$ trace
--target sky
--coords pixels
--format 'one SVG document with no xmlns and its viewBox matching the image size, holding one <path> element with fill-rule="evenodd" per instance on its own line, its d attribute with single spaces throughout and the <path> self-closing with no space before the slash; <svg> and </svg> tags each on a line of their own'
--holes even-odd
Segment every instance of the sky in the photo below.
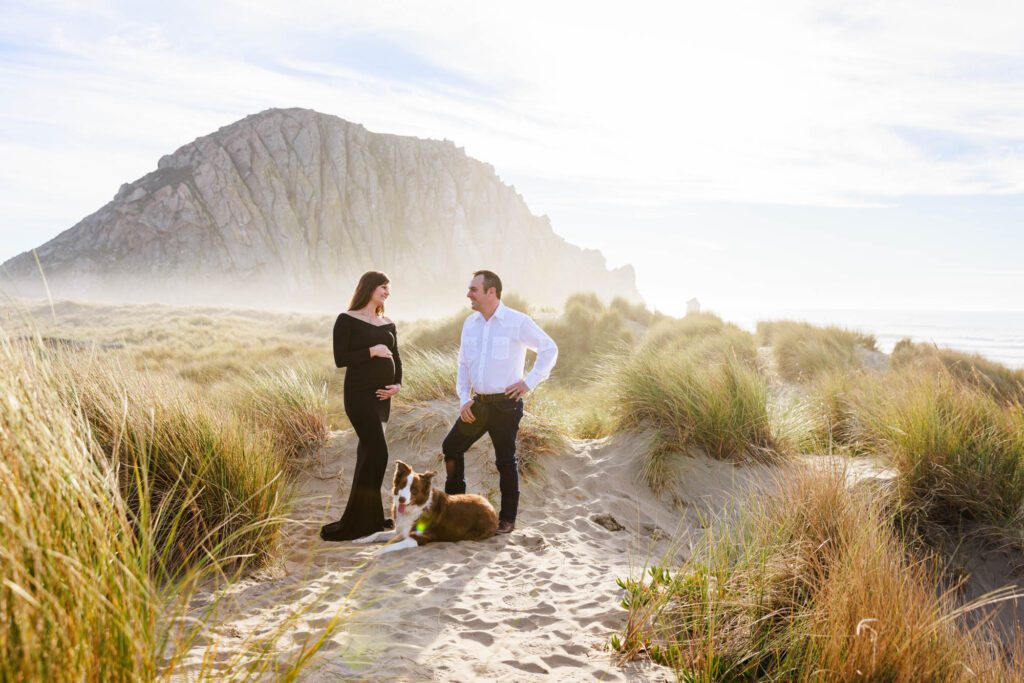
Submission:
<svg viewBox="0 0 1024 683">
<path fill-rule="evenodd" d="M 198 2 L 154 3 L 101 0 L 3 0 L 0 17 L 0 262 L 46 241 L 109 201 L 121 185 L 154 170 L 160 156 L 249 114 L 271 107 L 309 107 L 383 132 L 456 141 L 469 155 L 487 162 L 570 242 L 602 250 L 611 265 L 633 264 L 644 300 L 668 313 L 680 313 L 691 296 L 714 310 L 780 311 L 810 309 L 1021 310 L 1024 277 L 1024 4 L 1017 2 L 531 2 Z"/>
</svg>

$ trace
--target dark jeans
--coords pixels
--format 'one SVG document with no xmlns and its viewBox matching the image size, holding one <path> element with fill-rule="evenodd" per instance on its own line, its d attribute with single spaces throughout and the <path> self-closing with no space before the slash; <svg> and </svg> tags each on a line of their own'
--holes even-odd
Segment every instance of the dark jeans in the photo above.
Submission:
<svg viewBox="0 0 1024 683">
<path fill-rule="evenodd" d="M 465 452 L 486 433 L 490 436 L 495 452 L 501 496 L 500 520 L 516 521 L 519 497 L 519 482 L 516 452 L 516 441 L 519 424 L 523 416 L 523 401 L 508 399 L 492 402 L 474 401 L 471 410 L 477 420 L 468 424 L 459 417 L 442 444 L 446 467 L 445 492 L 449 494 L 461 494 L 466 492 L 465 469 Z"/>
</svg>

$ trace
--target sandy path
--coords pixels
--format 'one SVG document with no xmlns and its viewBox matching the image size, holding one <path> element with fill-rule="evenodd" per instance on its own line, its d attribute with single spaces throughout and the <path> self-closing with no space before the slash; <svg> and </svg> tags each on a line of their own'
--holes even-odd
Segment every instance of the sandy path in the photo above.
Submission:
<svg viewBox="0 0 1024 683">
<path fill-rule="evenodd" d="M 323 596 L 286 632 L 295 647 L 342 610 L 342 623 L 301 680 L 328 681 L 343 679 L 396 680 L 675 680 L 670 671 L 645 662 L 620 667 L 607 645 L 610 635 L 620 630 L 626 621 L 615 579 L 639 572 L 648 558 L 678 552 L 668 538 L 682 545 L 699 529 L 700 510 L 720 507 L 748 483 L 763 480 L 769 471 L 759 467 L 737 467 L 707 459 L 688 459 L 675 498 L 683 502 L 676 509 L 658 500 L 634 478 L 644 441 L 634 437 L 575 443 L 567 454 L 545 460 L 523 485 L 518 528 L 513 534 L 480 542 L 434 544 L 373 559 L 373 547 L 324 543 L 316 536 L 320 523 L 337 517 L 347 496 L 356 447 L 351 432 L 337 432 L 301 481 L 301 493 L 294 516 L 307 522 L 291 524 L 284 552 L 285 560 L 274 577 L 244 580 L 230 589 L 234 617 L 217 629 L 221 658 L 229 660 L 236 641 L 271 631 L 297 603 Z M 467 455 L 468 490 L 496 497 L 497 476 L 486 437 Z M 392 459 L 402 459 L 418 470 L 441 467 L 436 451 L 416 449 L 409 440 L 392 440 Z M 625 529 L 613 532 L 592 521 L 596 515 L 612 515 Z M 436 426 L 417 443 L 439 444 L 444 433 Z M 413 414 L 399 418 L 423 424 L 432 416 Z"/>
</svg>

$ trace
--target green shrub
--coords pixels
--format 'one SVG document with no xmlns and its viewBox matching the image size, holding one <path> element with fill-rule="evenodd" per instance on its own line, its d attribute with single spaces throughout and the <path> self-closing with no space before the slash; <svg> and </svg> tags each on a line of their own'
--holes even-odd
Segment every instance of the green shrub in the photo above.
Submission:
<svg viewBox="0 0 1024 683">
<path fill-rule="evenodd" d="M 655 322 L 667 318 L 664 314 L 650 310 L 642 302 L 632 303 L 621 297 L 615 297 L 609 305 L 609 309 L 618 313 L 624 318 L 644 326 L 648 326 Z"/>
</svg>

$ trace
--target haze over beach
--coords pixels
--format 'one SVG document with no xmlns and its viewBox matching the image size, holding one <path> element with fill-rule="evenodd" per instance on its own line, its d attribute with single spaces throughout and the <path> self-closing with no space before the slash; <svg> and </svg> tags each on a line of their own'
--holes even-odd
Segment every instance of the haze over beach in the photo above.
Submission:
<svg viewBox="0 0 1024 683">
<path fill-rule="evenodd" d="M 631 264 L 645 302 L 672 315 L 696 295 L 709 310 L 757 310 L 766 319 L 789 310 L 1020 311 L 1024 280 L 1021 231 L 1021 52 L 1015 3 L 963 6 L 910 3 L 895 7 L 795 2 L 769 8 L 757 3 L 687 9 L 642 2 L 627 12 L 585 4 L 525 5 L 500 10 L 458 2 L 398 9 L 385 2 L 359 8 L 312 2 L 254 7 L 226 3 L 185 5 L 179 14 L 151 6 L 12 3 L 4 5 L 1 146 L 6 163 L 0 184 L 0 262 L 41 244 L 109 201 L 119 186 L 152 170 L 160 156 L 197 137 L 269 107 L 307 107 L 363 124 L 373 131 L 453 140 L 472 157 L 486 161 L 571 243 L 601 250 L 611 267 Z"/>
<path fill-rule="evenodd" d="M 0 8 L 0 491 L 0 681 L 413 681 L 1024 681 L 1024 25 L 1020 2 L 592 3 L 326 2 L 8 0 Z"/>
</svg>

